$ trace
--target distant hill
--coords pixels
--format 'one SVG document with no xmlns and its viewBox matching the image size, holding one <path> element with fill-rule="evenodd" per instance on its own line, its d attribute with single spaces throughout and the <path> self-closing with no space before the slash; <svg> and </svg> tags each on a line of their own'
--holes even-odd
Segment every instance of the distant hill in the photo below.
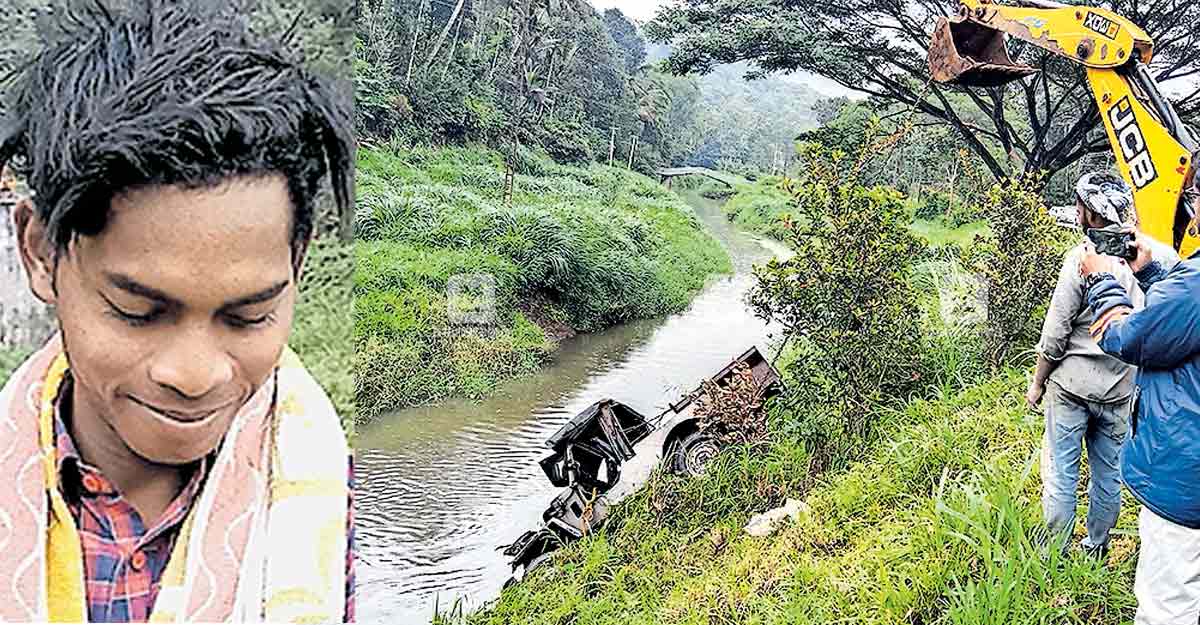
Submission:
<svg viewBox="0 0 1200 625">
<path fill-rule="evenodd" d="M 801 82 L 776 76 L 750 81 L 743 78 L 748 66 L 741 63 L 721 66 L 700 79 L 701 92 L 705 107 L 703 114 L 706 128 L 705 138 L 689 164 L 728 170 L 730 161 L 767 170 L 793 154 L 793 137 L 816 126 L 814 104 L 824 96 Z"/>
<path fill-rule="evenodd" d="M 747 62 L 719 66 L 710 73 L 699 77 L 701 95 L 705 108 L 703 112 L 704 139 L 688 161 L 679 165 L 703 166 L 718 169 L 738 169 L 730 163 L 740 164 L 755 169 L 770 170 L 779 159 L 790 157 L 793 150 L 793 137 L 817 126 L 814 105 L 818 100 L 844 94 L 831 92 L 821 79 L 807 80 L 804 75 L 773 75 L 757 80 L 747 80 L 743 77 L 751 67 Z M 646 63 L 656 64 L 666 59 L 672 50 L 669 45 L 646 42 Z"/>
</svg>

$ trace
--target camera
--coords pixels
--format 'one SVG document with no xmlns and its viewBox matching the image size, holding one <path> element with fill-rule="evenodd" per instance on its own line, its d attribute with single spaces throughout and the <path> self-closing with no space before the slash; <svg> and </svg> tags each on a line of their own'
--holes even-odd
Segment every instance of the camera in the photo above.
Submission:
<svg viewBox="0 0 1200 625">
<path fill-rule="evenodd" d="M 1134 233 L 1111 229 L 1088 228 L 1087 235 L 1094 245 L 1097 253 L 1120 258 L 1131 261 L 1137 258 L 1137 249 L 1134 243 L 1135 237 Z"/>
</svg>

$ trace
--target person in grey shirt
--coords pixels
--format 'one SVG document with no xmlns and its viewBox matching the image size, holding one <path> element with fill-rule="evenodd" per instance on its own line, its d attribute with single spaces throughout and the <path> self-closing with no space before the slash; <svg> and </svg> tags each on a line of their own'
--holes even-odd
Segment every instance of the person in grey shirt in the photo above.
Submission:
<svg viewBox="0 0 1200 625">
<path fill-rule="evenodd" d="M 1091 477 L 1086 525 L 1088 533 L 1081 546 L 1091 555 L 1102 558 L 1107 552 L 1110 531 L 1116 523 L 1121 503 L 1119 472 L 1119 450 L 1126 434 L 1135 369 L 1103 352 L 1088 332 L 1093 316 L 1086 300 L 1084 282 L 1079 269 L 1083 254 L 1090 244 L 1085 236 L 1065 257 L 1037 347 L 1037 368 L 1026 394 L 1027 403 L 1035 412 L 1044 401 L 1045 431 L 1042 466 L 1044 520 L 1052 537 L 1062 540 L 1065 549 L 1075 525 L 1076 498 L 1083 447 L 1086 442 Z M 1084 175 L 1076 186 L 1076 211 L 1080 229 L 1097 228 L 1119 229 L 1134 226 L 1133 193 L 1121 178 L 1100 172 Z M 1116 277 L 1131 296 L 1135 306 L 1141 307 L 1144 297 L 1127 263 L 1114 263 Z"/>
</svg>

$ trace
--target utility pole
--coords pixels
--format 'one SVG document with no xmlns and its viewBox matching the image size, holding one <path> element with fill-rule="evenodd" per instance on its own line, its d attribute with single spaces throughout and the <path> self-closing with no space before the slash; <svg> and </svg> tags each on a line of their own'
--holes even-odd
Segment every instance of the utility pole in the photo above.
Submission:
<svg viewBox="0 0 1200 625">
<path fill-rule="evenodd" d="M 629 155 L 628 168 L 632 170 L 632 162 L 634 155 L 635 150 L 639 139 L 638 135 L 633 135 L 633 142 L 631 146 Z"/>
<path fill-rule="evenodd" d="M 616 131 L 615 127 L 611 129 L 610 140 L 610 145 L 608 163 L 609 167 L 612 167 L 614 158 L 615 150 L 615 135 Z"/>
</svg>

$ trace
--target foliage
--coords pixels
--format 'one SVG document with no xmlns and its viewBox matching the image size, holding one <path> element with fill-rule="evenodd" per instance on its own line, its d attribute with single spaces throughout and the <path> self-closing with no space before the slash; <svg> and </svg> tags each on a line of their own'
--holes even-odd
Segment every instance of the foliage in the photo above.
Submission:
<svg viewBox="0 0 1200 625">
<path fill-rule="evenodd" d="M 644 66 L 645 44 L 636 26 L 615 8 L 600 15 L 585 0 L 481 0 L 444 3 L 421 0 L 399 4 L 376 1 L 364 3 L 357 27 L 356 84 L 360 104 L 358 122 L 359 133 L 375 142 L 400 139 L 412 145 L 484 143 L 510 154 L 525 146 L 541 147 L 561 162 L 607 161 L 612 143 L 614 161 L 629 163 L 639 171 L 649 171 L 688 152 L 698 133 L 692 130 L 698 110 L 695 79 L 671 77 Z"/>
<path fill-rule="evenodd" d="M 823 120 L 818 128 L 801 134 L 798 139 L 819 144 L 829 149 L 857 155 L 868 145 L 869 157 L 862 161 L 860 176 L 865 184 L 890 186 L 914 195 L 923 195 L 929 190 L 970 201 L 990 185 L 991 180 L 982 161 L 962 144 L 961 140 L 955 132 L 909 106 L 897 105 L 878 98 L 856 101 L 840 98 L 820 102 L 820 114 Z M 917 214 L 919 218 L 929 219 L 950 214 L 949 204 L 939 212 L 935 206 Z M 951 198 L 934 198 L 937 203 Z M 887 149 L 875 150 L 876 145 Z"/>
<path fill-rule="evenodd" d="M 1092 132 L 1099 125 L 1099 113 L 1079 65 L 1017 41 L 1012 44 L 1014 58 L 1043 70 L 1034 79 L 972 91 L 930 83 L 925 59 L 936 18 L 956 12 L 955 0 L 868 0 L 848 6 L 843 3 L 801 3 L 790 0 L 686 0 L 664 6 L 646 29 L 652 41 L 673 43 L 667 66 L 673 73 L 707 72 L 719 64 L 750 60 L 753 75 L 801 70 L 819 74 L 849 89 L 898 105 L 918 106 L 919 112 L 957 134 L 997 181 L 1015 172 L 1057 172 L 1089 154 L 1110 151 L 1105 134 Z M 1184 2 L 1163 3 L 1152 0 L 1114 0 L 1102 3 L 1143 27 L 1157 43 L 1152 71 L 1160 82 L 1192 76 L 1200 69 L 1200 32 L 1192 26 L 1200 21 L 1200 4 Z M 1180 80 L 1181 97 L 1176 100 L 1186 119 L 1200 113 L 1200 91 Z M 781 29 L 780 24 L 803 25 Z"/>
<path fill-rule="evenodd" d="M 703 380 L 693 413 L 699 420 L 700 430 L 711 435 L 723 444 L 755 445 L 765 442 L 767 435 L 767 421 L 762 399 L 763 391 L 762 385 L 755 379 L 749 367 L 740 362 L 735 368 L 731 377 L 726 384 L 720 385 L 710 379 Z"/>
<path fill-rule="evenodd" d="M 741 79 L 741 67 L 721 69 L 703 78 L 669 75 L 647 60 L 646 45 L 638 26 L 615 8 L 599 14 L 585 0 L 478 0 L 446 3 L 421 0 L 399 4 L 376 1 L 364 3 L 357 30 L 355 64 L 359 132 L 370 141 L 403 140 L 406 144 L 429 145 L 482 143 L 510 154 L 521 146 L 541 147 L 561 162 L 619 162 L 644 173 L 665 165 L 698 165 L 726 170 L 783 171 L 792 155 L 792 137 L 812 125 L 808 109 L 818 96 L 802 82 L 777 79 L 749 82 Z"/>
<path fill-rule="evenodd" d="M 915 216 L 920 219 L 932 220 L 943 218 L 949 215 L 953 207 L 957 202 L 957 198 L 950 194 L 939 190 L 930 190 L 921 197 L 922 203 L 916 211 Z"/>
<path fill-rule="evenodd" d="M 946 217 L 947 223 L 953 228 L 961 228 L 979 220 L 982 216 L 979 207 L 965 201 L 955 201 L 951 203 L 950 209 Z"/>
<path fill-rule="evenodd" d="M 626 65 L 626 71 L 631 74 L 641 68 L 646 58 L 646 42 L 634 24 L 618 9 L 611 8 L 604 11 L 603 18 L 606 26 L 611 36 L 623 52 Z"/>
<path fill-rule="evenodd" d="M 872 410 L 879 402 L 906 394 L 919 374 L 917 358 L 920 346 L 918 299 L 912 284 L 913 260 L 922 246 L 908 228 L 911 218 L 900 193 L 883 188 L 866 189 L 840 170 L 841 163 L 822 153 L 812 156 L 830 158 L 827 171 L 816 170 L 807 181 L 784 181 L 784 187 L 794 198 L 795 218 L 786 223 L 786 241 L 796 254 L 787 260 L 774 259 L 755 270 L 757 282 L 748 299 L 760 318 L 783 325 L 785 336 L 795 339 L 799 356 L 788 365 L 788 373 L 799 382 L 797 388 L 789 397 L 795 413 L 813 417 L 790 425 L 818 449 L 865 435 Z"/>
<path fill-rule="evenodd" d="M 773 77 L 747 81 L 742 75 L 747 67 L 743 64 L 733 64 L 715 69 L 698 80 L 702 99 L 697 121 L 698 136 L 692 153 L 679 162 L 688 165 L 701 166 L 744 175 L 759 172 L 784 174 L 794 157 L 794 137 L 815 125 L 812 108 L 819 99 L 817 94 L 806 82 L 780 77 Z"/>
<path fill-rule="evenodd" d="M 978 237 L 987 237 L 988 227 L 985 221 L 978 220 L 956 227 L 951 227 L 943 220 L 926 220 L 916 219 L 911 227 L 916 234 L 924 239 L 934 248 L 941 248 L 952 246 L 961 250 L 966 250 L 974 245 Z"/>
<path fill-rule="evenodd" d="M 355 333 L 358 408 L 366 418 L 385 410 L 457 395 L 480 397 L 505 378 L 533 371 L 549 354 L 554 344 L 537 322 L 587 331 L 683 309 L 712 273 L 730 271 L 729 259 L 691 209 L 656 182 L 624 170 L 596 164 L 583 168 L 557 164 L 541 151 L 519 151 L 511 206 L 503 201 L 504 157 L 495 151 L 477 148 L 364 149 L 360 150 L 355 283 Z M 448 285 L 457 276 L 485 275 L 494 284 L 496 321 L 476 328 L 452 321 Z M 535 298 L 547 304 L 537 312 L 523 304 Z"/>
<path fill-rule="evenodd" d="M 981 240 L 973 249 L 969 258 L 987 280 L 988 296 L 986 344 L 989 361 L 994 365 L 1003 364 L 1034 344 L 1039 333 L 1042 319 L 1058 276 L 1063 256 L 1070 242 L 1070 236 L 1052 220 L 1039 196 L 1040 178 L 1026 177 L 992 187 L 982 211 L 990 226 L 990 236 Z"/>
</svg>

